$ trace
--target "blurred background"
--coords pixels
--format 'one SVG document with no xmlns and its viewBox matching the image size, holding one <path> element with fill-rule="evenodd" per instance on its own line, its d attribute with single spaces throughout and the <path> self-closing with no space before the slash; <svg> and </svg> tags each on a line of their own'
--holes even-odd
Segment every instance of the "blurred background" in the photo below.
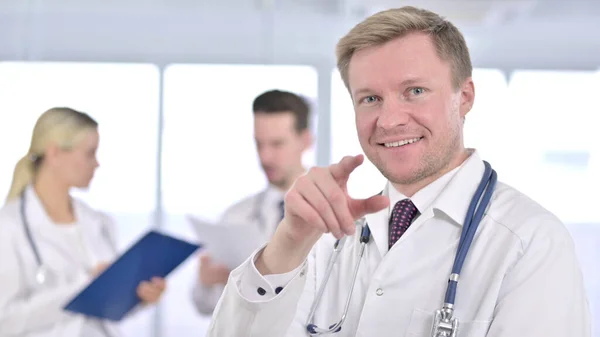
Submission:
<svg viewBox="0 0 600 337">
<path fill-rule="evenodd" d="M 87 0 L 0 0 L 0 144 L 0 191 L 8 191 L 15 162 L 26 153 L 35 119 L 52 106 L 69 106 L 89 113 L 100 122 L 101 143 L 98 156 L 101 165 L 89 190 L 77 193 L 95 208 L 108 212 L 118 221 L 120 247 L 124 250 L 150 228 L 157 228 L 187 239 L 194 235 L 184 216 L 190 212 L 215 221 L 229 204 L 261 189 L 267 184 L 257 159 L 253 136 L 251 103 L 255 96 L 268 89 L 286 89 L 308 97 L 314 108 L 312 126 L 317 142 L 305 157 L 306 166 L 327 165 L 346 155 L 362 153 L 355 134 L 352 104 L 335 68 L 334 44 L 356 23 L 376 11 L 404 5 L 415 5 L 439 12 L 453 21 L 465 33 L 475 68 L 476 103 L 466 120 L 466 145 L 477 148 L 499 173 L 499 178 L 533 197 L 565 221 L 574 238 L 584 273 L 595 324 L 600 321 L 600 213 L 595 209 L 600 201 L 600 131 L 600 1 L 506 0 L 424 0 L 416 1 L 362 0 Z M 158 307 L 122 323 L 125 336 L 179 337 L 204 336 L 210 318 L 197 314 L 191 302 L 191 289 L 197 273 L 197 259 L 194 255 L 170 276 L 168 291 Z M 384 183 L 373 166 L 366 162 L 350 179 L 350 194 L 362 197 L 379 191 Z M 240 195 L 227 194 L 226 186 L 236 186 Z"/>
</svg>

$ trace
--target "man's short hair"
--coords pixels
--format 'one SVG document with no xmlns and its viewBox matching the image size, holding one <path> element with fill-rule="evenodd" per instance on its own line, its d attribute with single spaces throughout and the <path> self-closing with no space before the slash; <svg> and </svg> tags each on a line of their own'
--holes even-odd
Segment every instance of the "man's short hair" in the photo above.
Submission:
<svg viewBox="0 0 600 337">
<path fill-rule="evenodd" d="M 349 90 L 348 79 L 348 70 L 351 59 L 355 52 L 367 48 L 379 46 L 412 33 L 425 33 L 431 37 L 440 58 L 451 64 L 453 86 L 457 88 L 468 78 L 472 76 L 472 65 L 467 45 L 462 34 L 453 24 L 434 12 L 409 6 L 386 10 L 372 15 L 357 25 L 339 41 L 336 48 L 337 66 L 345 85 Z"/>
<path fill-rule="evenodd" d="M 295 131 L 300 132 L 308 129 L 310 107 L 306 100 L 296 94 L 290 92 L 279 90 L 272 90 L 263 93 L 254 99 L 253 110 L 254 114 L 261 113 L 269 114 L 282 113 L 292 113 L 295 118 Z"/>
</svg>

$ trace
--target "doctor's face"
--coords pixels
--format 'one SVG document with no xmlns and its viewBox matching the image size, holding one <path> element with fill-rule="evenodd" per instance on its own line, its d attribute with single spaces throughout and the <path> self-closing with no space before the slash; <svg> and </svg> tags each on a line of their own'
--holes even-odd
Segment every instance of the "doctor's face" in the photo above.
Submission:
<svg viewBox="0 0 600 337">
<path fill-rule="evenodd" d="M 94 175 L 96 169 L 99 165 L 96 156 L 97 149 L 99 144 L 99 135 L 97 130 L 88 130 L 82 135 L 80 140 L 72 149 L 62 150 L 57 155 L 57 160 L 55 160 L 57 172 L 61 180 L 71 187 L 85 188 L 88 187 Z"/>
<path fill-rule="evenodd" d="M 282 189 L 287 189 L 293 182 L 294 177 L 301 173 L 303 152 L 310 146 L 310 136 L 308 130 L 298 132 L 295 127 L 296 123 L 295 117 L 291 112 L 271 113 L 266 113 L 258 112 L 254 114 L 254 133 L 257 151 L 263 170 L 270 184 L 272 184 Z"/>
<path fill-rule="evenodd" d="M 355 110 L 355 116 L 359 140 L 364 152 L 371 162 L 398 188 L 402 187 L 431 182 L 444 173 L 445 169 L 459 161 L 463 152 L 463 118 L 470 109 L 474 98 L 473 84 L 470 78 L 457 89 L 453 84 L 450 64 L 439 57 L 432 41 L 426 34 L 414 33 L 379 46 L 368 48 L 355 53 L 349 65 L 348 82 Z"/>
</svg>

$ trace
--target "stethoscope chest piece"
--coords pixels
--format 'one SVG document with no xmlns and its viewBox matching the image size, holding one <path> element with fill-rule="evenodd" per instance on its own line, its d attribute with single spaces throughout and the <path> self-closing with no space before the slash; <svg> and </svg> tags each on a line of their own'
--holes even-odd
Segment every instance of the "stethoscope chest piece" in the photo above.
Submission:
<svg viewBox="0 0 600 337">
<path fill-rule="evenodd" d="M 437 310 L 434 317 L 432 328 L 431 337 L 457 337 L 459 323 L 457 318 L 453 317 L 453 310 L 448 307 L 444 307 L 444 308 Z"/>
<path fill-rule="evenodd" d="M 43 285 L 47 282 L 48 274 L 48 273 L 45 267 L 43 266 L 39 266 L 36 272 L 35 277 L 36 283 L 39 285 Z"/>
</svg>

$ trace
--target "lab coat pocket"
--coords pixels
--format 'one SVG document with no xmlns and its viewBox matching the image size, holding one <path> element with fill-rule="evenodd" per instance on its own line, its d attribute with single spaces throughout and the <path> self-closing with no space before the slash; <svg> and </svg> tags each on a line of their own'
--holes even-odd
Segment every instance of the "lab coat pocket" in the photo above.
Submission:
<svg viewBox="0 0 600 337">
<path fill-rule="evenodd" d="M 416 308 L 413 312 L 406 332 L 405 337 L 430 337 L 431 335 L 434 313 L 432 310 L 431 312 L 421 309 Z M 487 333 L 491 321 L 487 320 L 463 321 L 458 316 L 459 323 L 457 337 L 484 337 Z"/>
</svg>

